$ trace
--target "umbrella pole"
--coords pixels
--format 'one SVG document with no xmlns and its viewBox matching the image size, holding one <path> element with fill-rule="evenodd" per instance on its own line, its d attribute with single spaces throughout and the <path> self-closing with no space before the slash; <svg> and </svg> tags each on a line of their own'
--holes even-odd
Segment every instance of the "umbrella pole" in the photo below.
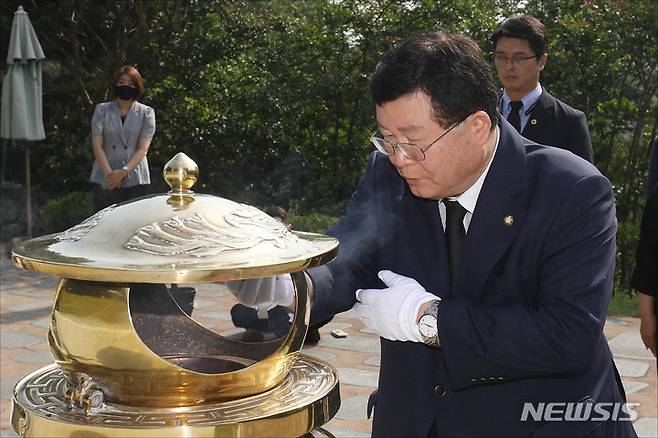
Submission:
<svg viewBox="0 0 658 438">
<path fill-rule="evenodd" d="M 25 146 L 25 165 L 26 187 L 26 204 L 27 226 L 26 235 L 30 237 L 32 236 L 32 222 L 31 199 L 31 189 L 30 166 L 30 155 L 29 142 L 27 142 Z"/>
</svg>

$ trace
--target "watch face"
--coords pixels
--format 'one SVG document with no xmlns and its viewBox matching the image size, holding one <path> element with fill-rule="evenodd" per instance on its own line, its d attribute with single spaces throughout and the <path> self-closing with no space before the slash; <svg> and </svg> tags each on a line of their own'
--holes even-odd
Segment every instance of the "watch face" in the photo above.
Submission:
<svg viewBox="0 0 658 438">
<path fill-rule="evenodd" d="M 421 335 L 427 338 L 431 338 L 437 335 L 437 321 L 435 317 L 431 315 L 423 315 L 420 319 L 418 323 L 418 327 Z"/>
</svg>

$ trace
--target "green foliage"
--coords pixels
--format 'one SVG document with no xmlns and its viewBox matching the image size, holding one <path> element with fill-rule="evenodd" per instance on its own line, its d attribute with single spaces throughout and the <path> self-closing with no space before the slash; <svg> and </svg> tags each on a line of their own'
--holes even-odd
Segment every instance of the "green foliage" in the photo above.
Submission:
<svg viewBox="0 0 658 438">
<path fill-rule="evenodd" d="M 620 222 L 618 225 L 617 237 L 616 241 L 617 245 L 617 259 L 616 264 L 615 291 L 624 293 L 628 295 L 633 293 L 630 284 L 632 273 L 635 266 L 635 255 L 639 236 L 640 224 L 640 217 L 637 221 L 632 221 Z"/>
<path fill-rule="evenodd" d="M 338 217 L 312 212 L 307 214 L 297 214 L 289 213 L 288 218 L 290 224 L 292 224 L 292 229 L 295 231 L 301 231 L 319 233 L 324 233 L 338 221 Z"/>
<path fill-rule="evenodd" d="M 490 35 L 501 17 L 524 12 L 539 17 L 546 25 L 549 38 L 549 58 L 541 83 L 557 97 L 587 113 L 597 166 L 614 184 L 620 228 L 618 282 L 622 290 L 628 284 L 642 203 L 650 140 L 656 134 L 658 71 L 658 9 L 654 0 L 525 0 L 382 1 L 360 0 L 325 1 L 171 0 L 70 0 L 34 2 L 7 0 L 0 5 L 0 33 L 9 35 L 14 10 L 22 3 L 29 14 L 47 57 L 44 67 L 44 118 L 47 138 L 33 147 L 32 168 L 35 198 L 40 201 L 85 189 L 92 164 L 89 141 L 89 121 L 95 105 L 111 98 L 108 85 L 114 69 L 125 62 L 137 66 L 146 80 L 146 93 L 142 100 L 156 109 L 157 131 L 149 153 L 154 191 L 166 190 L 159 176 L 163 166 L 177 151 L 184 151 L 201 166 L 196 190 L 256 205 L 285 205 L 305 218 L 315 213 L 336 217 L 342 212 L 372 149 L 367 140 L 375 125 L 368 86 L 375 64 L 390 46 L 420 31 L 439 28 L 466 33 L 478 42 L 486 54 L 491 55 Z M 324 219 L 299 219 L 294 228 L 323 231 Z M 17 166 L 14 181 L 23 182 L 21 169 Z M 0 46 L 0 58 L 6 59 L 6 43 Z"/>
<path fill-rule="evenodd" d="M 91 193 L 76 191 L 48 200 L 40 210 L 40 215 L 42 220 L 40 233 L 51 233 L 63 231 L 79 223 L 93 214 L 93 201 Z"/>
<path fill-rule="evenodd" d="M 638 300 L 638 294 L 636 293 L 630 294 L 622 292 L 616 292 L 609 303 L 607 315 L 612 316 L 620 316 L 639 317 Z"/>
</svg>

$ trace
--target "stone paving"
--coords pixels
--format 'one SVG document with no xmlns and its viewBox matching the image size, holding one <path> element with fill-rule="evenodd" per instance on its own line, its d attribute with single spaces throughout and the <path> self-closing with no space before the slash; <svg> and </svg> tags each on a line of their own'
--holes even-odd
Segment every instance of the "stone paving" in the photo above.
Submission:
<svg viewBox="0 0 658 438">
<path fill-rule="evenodd" d="M 9 422 L 13 387 L 18 380 L 30 372 L 52 363 L 46 337 L 53 297 L 58 279 L 41 274 L 23 271 L 14 267 L 3 250 L 0 259 L 0 385 L 0 437 L 16 437 Z M 324 428 L 336 437 L 370 437 L 371 422 L 366 419 L 366 405 L 368 396 L 377 385 L 380 349 L 379 338 L 364 327 L 351 311 L 335 317 L 333 321 L 321 329 L 321 340 L 316 346 L 304 347 L 304 353 L 331 362 L 339 371 L 342 404 L 337 414 Z M 634 423 L 638 435 L 642 437 L 658 437 L 656 361 L 643 346 L 639 334 L 639 320 L 635 318 L 609 318 L 605 332 L 623 380 L 629 402 L 638 404 L 634 409 L 639 414 Z M 212 290 L 206 285 L 196 285 L 199 289 L 195 303 L 194 318 L 207 327 L 222 333 L 235 329 L 226 310 L 227 294 Z M 338 328 L 348 333 L 346 338 L 334 338 L 329 332 Z"/>
</svg>

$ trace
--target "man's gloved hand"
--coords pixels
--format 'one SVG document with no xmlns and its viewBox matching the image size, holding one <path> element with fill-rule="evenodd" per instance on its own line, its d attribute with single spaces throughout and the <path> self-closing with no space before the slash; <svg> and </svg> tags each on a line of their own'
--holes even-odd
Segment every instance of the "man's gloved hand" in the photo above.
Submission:
<svg viewBox="0 0 658 438">
<path fill-rule="evenodd" d="M 378 273 L 379 278 L 389 287 L 385 289 L 360 289 L 356 291 L 357 302 L 353 307 L 365 326 L 379 333 L 381 337 L 391 340 L 423 342 L 422 337 L 417 326 L 418 313 L 422 304 L 439 298 L 428 292 L 414 279 L 402 276 L 388 270 L 383 270 Z"/>
<path fill-rule="evenodd" d="M 246 280 L 229 281 L 225 283 L 230 292 L 235 296 L 239 303 L 257 310 L 269 310 L 278 305 L 285 306 L 289 306 L 293 304 L 294 300 L 294 286 L 290 274 L 285 274 L 280 276 L 259 278 Z"/>
</svg>

